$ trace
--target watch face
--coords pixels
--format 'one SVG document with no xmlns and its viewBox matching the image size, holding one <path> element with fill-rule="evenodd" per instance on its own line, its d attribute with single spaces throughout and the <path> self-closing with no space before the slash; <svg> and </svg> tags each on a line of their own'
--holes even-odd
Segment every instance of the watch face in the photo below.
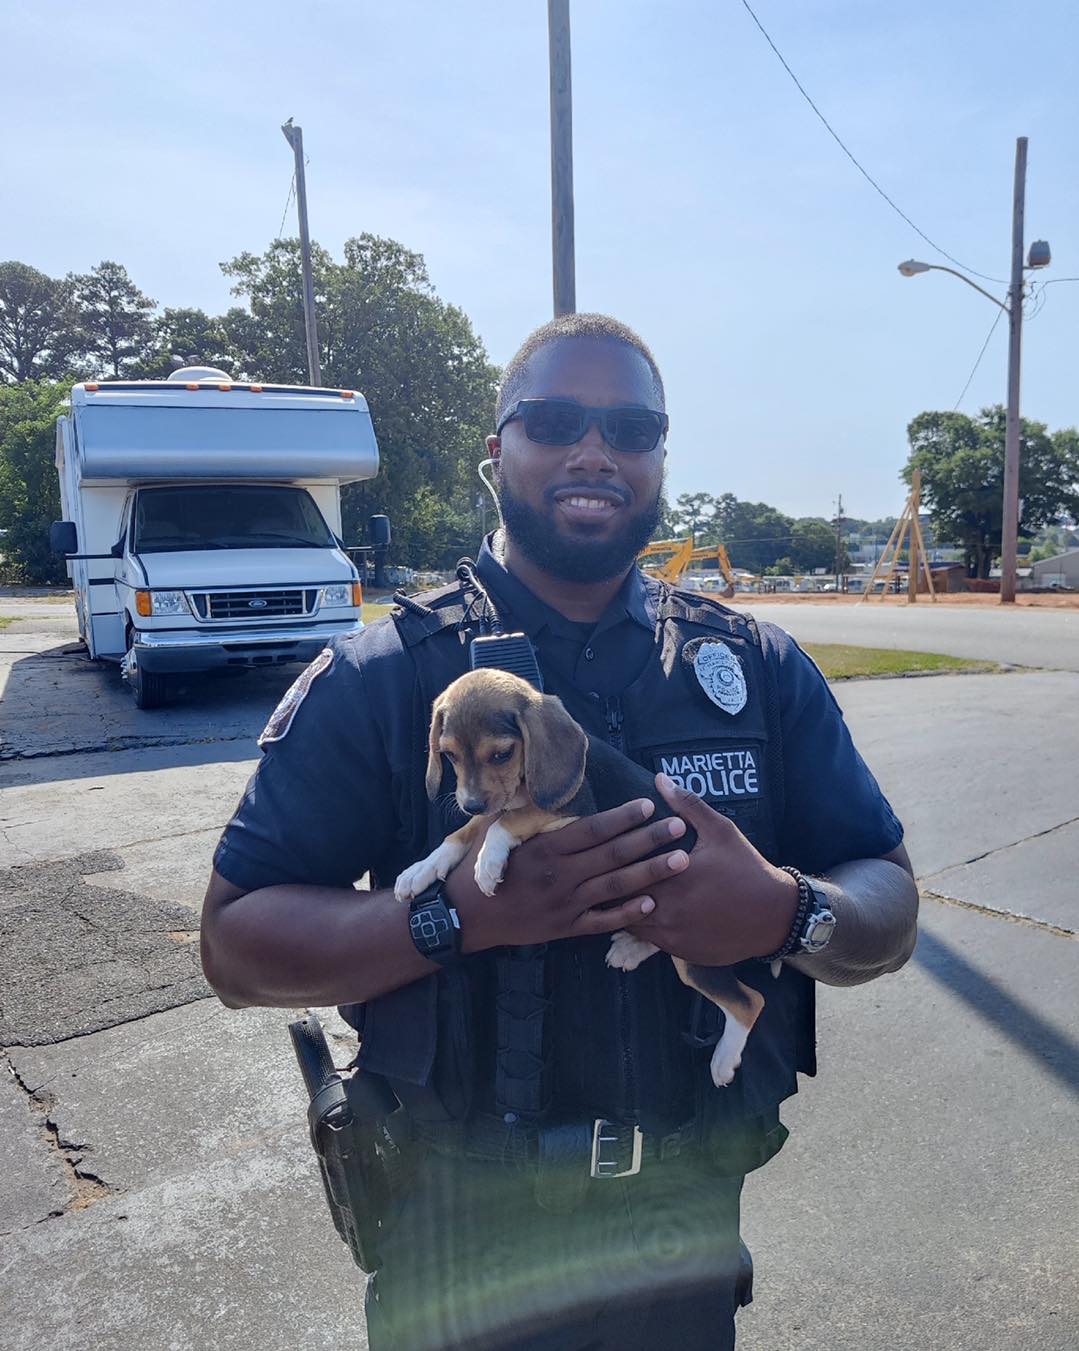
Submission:
<svg viewBox="0 0 1079 1351">
<path fill-rule="evenodd" d="M 431 899 L 416 899 L 411 903 L 409 919 L 411 937 L 416 948 L 423 956 L 444 965 L 455 960 L 459 954 L 459 922 L 456 911 L 447 905 L 442 896 L 437 894 Z"/>
<path fill-rule="evenodd" d="M 451 922 L 446 906 L 436 903 L 413 912 L 410 916 L 410 925 L 414 942 L 425 951 L 436 951 L 442 948 L 452 946 L 451 937 Z"/>
<path fill-rule="evenodd" d="M 834 933 L 836 925 L 835 917 L 830 910 L 824 910 L 809 917 L 802 940 L 802 945 L 805 950 L 812 952 L 820 951 L 831 939 Z"/>
</svg>

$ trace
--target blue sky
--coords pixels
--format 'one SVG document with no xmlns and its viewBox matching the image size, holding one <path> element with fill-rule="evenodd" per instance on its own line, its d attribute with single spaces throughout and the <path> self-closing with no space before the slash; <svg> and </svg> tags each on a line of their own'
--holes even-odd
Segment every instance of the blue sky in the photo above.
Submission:
<svg viewBox="0 0 1079 1351">
<path fill-rule="evenodd" d="M 0 153 L 6 205 L 0 220 L 0 257 L 18 258 L 56 276 L 116 258 L 158 303 L 222 310 L 231 300 L 217 264 L 245 249 L 261 251 L 278 232 L 291 178 L 290 153 L 278 127 L 290 115 L 304 127 L 312 234 L 333 252 L 362 229 L 390 236 L 425 254 L 437 292 L 468 312 L 494 360 L 505 361 L 523 336 L 551 314 L 546 15 L 544 0 L 265 1 L 173 6 L 9 0 L 0 12 L 9 128 Z M 899 511 L 906 422 L 922 409 L 953 407 L 994 318 L 989 303 L 945 274 L 900 279 L 895 264 L 911 256 L 944 263 L 868 186 L 813 116 L 738 0 L 573 0 L 578 308 L 607 310 L 637 327 L 656 352 L 669 388 L 671 493 L 702 490 L 768 501 L 791 513 L 830 515 L 840 490 L 848 514 L 867 517 Z M 1026 239 L 1049 238 L 1055 262 L 1043 278 L 1079 276 L 1079 9 L 1069 0 L 1027 6 L 995 0 L 757 0 L 753 8 L 810 93 L 868 170 L 926 234 L 973 269 L 1007 277 L 1015 136 L 1030 137 Z M 1076 365 L 1079 282 L 1050 286 L 1043 311 L 1025 328 L 1023 412 L 1054 427 L 1079 423 Z M 961 408 L 1004 399 L 1007 325 L 1000 323 Z"/>
</svg>

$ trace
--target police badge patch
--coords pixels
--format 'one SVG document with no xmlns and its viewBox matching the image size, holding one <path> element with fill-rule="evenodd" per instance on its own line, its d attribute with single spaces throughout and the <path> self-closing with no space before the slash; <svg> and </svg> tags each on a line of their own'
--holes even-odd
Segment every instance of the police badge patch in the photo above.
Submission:
<svg viewBox="0 0 1079 1351">
<path fill-rule="evenodd" d="M 333 651 L 326 647 L 319 655 L 300 675 L 287 691 L 275 709 L 257 741 L 258 748 L 263 749 L 268 745 L 283 740 L 290 730 L 294 718 L 315 679 L 329 668 L 333 661 Z"/>
<path fill-rule="evenodd" d="M 692 657 L 695 676 L 708 698 L 716 705 L 730 715 L 738 714 L 745 707 L 747 700 L 747 689 L 744 672 L 736 654 L 722 640 L 706 640 L 697 647 Z"/>
</svg>

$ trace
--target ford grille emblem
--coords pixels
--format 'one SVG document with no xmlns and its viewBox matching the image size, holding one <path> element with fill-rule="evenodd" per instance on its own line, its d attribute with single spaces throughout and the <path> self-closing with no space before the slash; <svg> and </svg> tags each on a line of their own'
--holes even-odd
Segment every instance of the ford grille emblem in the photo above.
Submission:
<svg viewBox="0 0 1079 1351">
<path fill-rule="evenodd" d="M 248 602 L 248 608 L 265 608 L 268 603 L 265 599 L 253 599 Z"/>
</svg>

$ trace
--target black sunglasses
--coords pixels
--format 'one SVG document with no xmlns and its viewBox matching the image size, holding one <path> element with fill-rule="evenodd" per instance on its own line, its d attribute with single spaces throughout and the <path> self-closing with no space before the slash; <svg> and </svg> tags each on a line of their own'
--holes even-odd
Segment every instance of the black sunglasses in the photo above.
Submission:
<svg viewBox="0 0 1079 1351">
<path fill-rule="evenodd" d="M 570 400 L 554 398 L 521 399 L 504 414 L 495 431 L 499 436 L 506 424 L 517 418 L 521 419 L 528 440 L 547 446 L 568 447 L 580 441 L 593 423 L 597 424 L 606 443 L 618 452 L 640 453 L 653 451 L 669 425 L 666 415 L 657 411 L 634 406 L 599 408 L 585 406 Z"/>
</svg>

